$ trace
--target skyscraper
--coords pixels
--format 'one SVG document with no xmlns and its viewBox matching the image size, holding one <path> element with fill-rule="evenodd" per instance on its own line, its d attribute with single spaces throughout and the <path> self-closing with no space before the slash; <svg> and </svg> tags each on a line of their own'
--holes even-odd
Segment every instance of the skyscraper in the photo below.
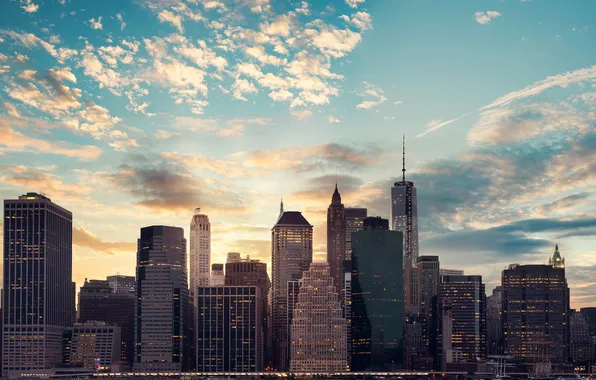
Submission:
<svg viewBox="0 0 596 380">
<path fill-rule="evenodd" d="M 135 330 L 135 359 L 133 370 L 138 371 L 181 371 L 184 359 L 184 344 L 188 319 L 188 293 L 186 263 L 186 244 L 183 228 L 163 226 L 150 226 L 141 229 L 141 235 L 138 241 L 137 266 L 137 299 Z"/>
<path fill-rule="evenodd" d="M 4 323 L 3 334 L 3 376 L 15 376 L 32 371 L 38 373 L 54 367 L 62 362 L 62 338 L 64 328 L 72 325 L 73 309 L 74 303 L 72 289 L 72 216 L 71 212 L 59 206 L 46 197 L 36 193 L 28 193 L 15 200 L 4 200 L 4 234 L 3 319 Z"/>
<path fill-rule="evenodd" d="M 389 231 L 387 219 L 367 217 L 364 221 L 364 230 L 352 233 L 351 317 L 351 371 L 383 371 L 401 368 L 402 357 L 404 309 L 403 298 L 403 235 L 401 231 Z"/>
<path fill-rule="evenodd" d="M 395 231 L 399 231 L 403 232 L 404 276 L 405 291 L 404 298 L 406 313 L 417 312 L 417 308 L 419 303 L 416 285 L 415 273 L 412 269 L 413 265 L 417 262 L 418 254 L 418 227 L 417 200 L 416 189 L 413 182 L 406 181 L 405 175 L 406 171 L 405 162 L 405 139 L 404 137 L 403 154 L 402 180 L 395 183 L 391 190 L 391 229 Z"/>
<path fill-rule="evenodd" d="M 118 372 L 120 369 L 120 354 L 121 328 L 102 322 L 89 322 L 87 323 L 78 323 L 73 326 L 66 329 L 64 336 L 67 342 L 69 351 L 68 364 L 89 369 L 95 369 L 98 363 L 101 372 Z"/>
<path fill-rule="evenodd" d="M 504 340 L 503 345 L 505 354 L 521 358 L 528 363 L 543 363 L 550 362 L 554 364 L 566 362 L 569 354 L 569 290 L 565 276 L 565 269 L 557 247 L 549 265 L 522 265 L 512 264 L 502 274 L 502 324 Z M 529 314 L 526 310 L 533 310 Z"/>
<path fill-rule="evenodd" d="M 341 202 L 341 197 L 336 184 L 331 203 L 328 208 L 327 215 L 327 262 L 329 265 L 331 277 L 333 278 L 334 285 L 340 291 L 343 287 L 343 261 L 345 260 L 346 248 L 346 227 L 345 210 L 344 206 Z"/>
<path fill-rule="evenodd" d="M 440 329 L 439 338 L 440 357 L 442 361 L 443 370 L 452 371 L 463 371 L 476 370 L 477 358 L 486 359 L 486 305 L 485 286 L 482 282 L 482 276 L 456 276 L 442 276 L 438 291 L 439 319 L 438 325 Z"/>
<path fill-rule="evenodd" d="M 118 275 L 107 276 L 107 280 L 110 287 L 114 293 L 136 293 L 136 280 L 135 276 L 130 276 L 122 275 L 116 274 Z"/>
<path fill-rule="evenodd" d="M 486 297 L 487 301 L 487 355 L 502 355 L 502 322 L 501 313 L 502 291 L 502 286 L 498 286 L 493 290 L 492 295 Z"/>
<path fill-rule="evenodd" d="M 78 322 L 82 323 L 96 321 L 104 322 L 121 328 L 121 352 L 120 359 L 126 361 L 132 365 L 134 357 L 135 317 L 135 309 L 137 294 L 130 291 L 130 287 L 137 288 L 129 283 L 117 292 L 110 286 L 109 281 L 99 280 L 86 280 L 80 290 L 78 307 L 79 311 L 79 317 Z"/>
<path fill-rule="evenodd" d="M 582 367 L 586 369 L 593 363 L 594 349 L 592 339 L 590 335 L 588 322 L 583 314 L 575 310 L 571 310 L 570 321 L 570 358 L 573 364 L 577 367 Z"/>
<path fill-rule="evenodd" d="M 263 329 L 263 319 L 265 302 L 263 302 L 261 288 L 257 286 L 239 286 L 198 287 L 197 292 L 197 322 L 195 328 L 197 339 L 197 354 L 196 362 L 198 372 L 253 372 L 262 370 L 264 361 L 264 347 L 265 337 Z"/>
<path fill-rule="evenodd" d="M 194 292 L 197 287 L 208 287 L 210 283 L 210 278 L 211 264 L 210 260 L 211 252 L 211 228 L 209 219 L 207 215 L 201 213 L 200 208 L 196 208 L 190 224 L 190 284 L 189 290 L 191 302 L 194 302 Z"/>
<path fill-rule="evenodd" d="M 288 315 L 288 311 L 294 305 L 288 305 L 288 281 L 300 281 L 303 272 L 307 271 L 312 261 L 312 226 L 299 211 L 287 211 L 282 213 L 272 230 L 272 341 L 274 348 L 274 359 L 273 364 L 276 370 L 286 370 L 289 366 L 289 336 Z"/>
<path fill-rule="evenodd" d="M 211 267 L 210 287 L 211 286 L 223 286 L 225 283 L 224 264 L 218 263 L 214 263 Z"/>
<path fill-rule="evenodd" d="M 346 252 L 345 256 L 345 260 L 351 260 L 352 241 L 351 237 L 353 232 L 361 231 L 364 227 L 364 220 L 367 216 L 367 208 L 345 208 L 345 248 Z"/>
<path fill-rule="evenodd" d="M 425 343 L 428 347 L 429 342 L 428 329 L 433 315 L 432 312 L 432 300 L 438 293 L 438 288 L 440 281 L 439 272 L 440 274 L 440 264 L 438 256 L 419 256 L 416 267 L 418 274 L 420 294 L 420 312 L 424 317 L 426 325 L 424 335 Z"/>
<path fill-rule="evenodd" d="M 327 263 L 315 262 L 310 265 L 309 271 L 303 273 L 303 277 L 300 281 L 298 299 L 295 305 L 291 328 L 291 361 L 290 370 L 300 372 L 314 371 L 319 372 L 332 372 L 347 371 L 347 326 L 346 319 L 342 317 L 342 309 L 337 291 Z"/>
</svg>

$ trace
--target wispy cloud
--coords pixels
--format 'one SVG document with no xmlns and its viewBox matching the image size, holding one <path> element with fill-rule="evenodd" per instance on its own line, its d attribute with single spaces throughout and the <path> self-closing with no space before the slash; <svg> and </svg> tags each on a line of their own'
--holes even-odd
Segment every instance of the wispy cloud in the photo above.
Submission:
<svg viewBox="0 0 596 380">
<path fill-rule="evenodd" d="M 494 11 L 487 11 L 485 12 L 476 12 L 474 16 L 477 23 L 482 24 L 487 24 L 489 23 L 496 18 L 502 16 L 500 12 Z"/>
<path fill-rule="evenodd" d="M 365 87 L 364 91 L 358 94 L 362 99 L 361 104 L 360 102 L 355 108 L 362 109 L 370 109 L 375 107 L 383 103 L 387 100 L 381 87 L 369 83 L 365 81 L 363 83 Z"/>
<path fill-rule="evenodd" d="M 431 120 L 431 121 L 427 123 L 427 129 L 423 132 L 417 135 L 417 137 L 422 137 L 445 126 L 457 121 L 471 114 L 471 112 L 470 112 L 449 120 Z"/>
</svg>

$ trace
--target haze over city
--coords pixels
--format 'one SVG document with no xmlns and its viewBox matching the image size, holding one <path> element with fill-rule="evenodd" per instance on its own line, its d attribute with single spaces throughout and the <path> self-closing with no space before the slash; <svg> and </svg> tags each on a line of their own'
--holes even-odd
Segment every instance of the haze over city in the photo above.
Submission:
<svg viewBox="0 0 596 380">
<path fill-rule="evenodd" d="M 11 200 L 29 191 L 41 192 L 73 213 L 73 279 L 80 288 L 86 278 L 102 278 L 115 273 L 134 275 L 139 228 L 157 223 L 187 228 L 197 206 L 211 219 L 212 263 L 224 263 L 227 252 L 235 251 L 271 263 L 271 229 L 276 222 L 282 197 L 285 210 L 299 210 L 313 226 L 315 260 L 326 260 L 326 212 L 336 183 L 346 206 L 368 208 L 368 216 L 390 217 L 390 188 L 402 175 L 402 135 L 406 136 L 406 179 L 417 184 L 420 255 L 440 255 L 441 266 L 483 276 L 488 292 L 501 281 L 501 271 L 511 263 L 547 263 L 557 243 L 565 258 L 572 308 L 593 305 L 596 300 L 596 253 L 594 249 L 596 230 L 596 95 L 595 4 L 591 2 L 498 1 L 414 2 L 387 0 L 348 0 L 323 2 L 251 0 L 178 2 L 163 0 L 103 2 L 22 0 L 2 2 L 0 12 L 5 15 L 0 32 L 1 115 L 0 122 L 0 197 Z"/>
</svg>

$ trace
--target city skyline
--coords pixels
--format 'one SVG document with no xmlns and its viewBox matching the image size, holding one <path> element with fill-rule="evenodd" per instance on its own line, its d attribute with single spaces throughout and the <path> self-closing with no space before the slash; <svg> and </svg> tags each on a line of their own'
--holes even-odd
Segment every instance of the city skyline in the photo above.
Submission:
<svg viewBox="0 0 596 380">
<path fill-rule="evenodd" d="M 101 7 L 93 3 L 36 1 L 2 3 L 0 11 L 10 15 L 0 31 L 0 196 L 8 200 L 30 191 L 41 192 L 73 213 L 73 279 L 80 289 L 85 278 L 102 279 L 114 273 L 134 275 L 138 229 L 157 223 L 182 227 L 189 241 L 189 221 L 198 206 L 209 216 L 212 226 L 212 263 L 224 263 L 226 253 L 233 250 L 270 264 L 270 231 L 277 218 L 277 200 L 283 196 L 286 209 L 300 211 L 313 226 L 313 260 L 324 261 L 326 253 L 326 212 L 336 179 L 345 207 L 366 207 L 369 215 L 389 218 L 390 186 L 401 178 L 401 136 L 407 134 L 408 176 L 418 190 L 420 255 L 439 255 L 442 266 L 482 276 L 488 294 L 499 283 L 502 270 L 512 263 L 543 264 L 557 242 L 564 257 L 573 308 L 593 305 L 596 300 L 594 238 L 596 231 L 594 144 L 596 53 L 590 48 L 596 32 L 589 1 L 553 5 L 537 2 L 463 1 L 434 7 L 390 1 L 333 1 L 333 11 L 311 2 L 259 2 L 260 8 L 226 0 L 210 9 L 189 2 L 179 8 L 161 1 L 132 1 Z M 301 72 L 311 78 L 314 90 L 299 89 L 294 80 Z M 292 38 L 306 43 L 305 54 L 290 43 Z M 246 17 L 237 20 L 231 16 L 239 8 Z M 223 11 L 227 25 L 216 24 Z"/>
</svg>

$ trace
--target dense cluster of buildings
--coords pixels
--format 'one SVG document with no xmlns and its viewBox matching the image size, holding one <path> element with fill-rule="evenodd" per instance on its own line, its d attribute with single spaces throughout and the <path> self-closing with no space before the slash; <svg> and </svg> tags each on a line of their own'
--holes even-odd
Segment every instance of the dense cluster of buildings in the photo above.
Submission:
<svg viewBox="0 0 596 380">
<path fill-rule="evenodd" d="M 564 262 L 557 247 L 547 265 L 511 265 L 503 271 L 501 284 L 487 297 L 482 277 L 440 267 L 439 256 L 419 256 L 416 187 L 405 179 L 405 162 L 402 179 L 392 186 L 390 218 L 368 217 L 366 208 L 345 208 L 336 184 L 327 213 L 327 262 L 313 262 L 313 227 L 299 211 L 281 211 L 272 229 L 270 280 L 267 264 L 231 251 L 225 263 L 211 263 L 211 226 L 209 217 L 196 208 L 190 224 L 190 253 L 187 259 L 187 244 L 182 227 L 152 226 L 141 228 L 138 240 L 136 275 L 85 280 L 76 300 L 72 272 L 72 214 L 43 195 L 31 193 L 4 202 L 4 268 L 2 314 L 2 374 L 8 376 L 55 373 L 66 368 L 110 372 L 256 372 L 260 371 L 327 372 L 412 370 L 457 372 L 488 371 L 495 358 L 506 358 L 518 371 L 543 372 L 588 369 L 595 359 L 596 327 L 596 308 L 571 310 Z"/>
</svg>

